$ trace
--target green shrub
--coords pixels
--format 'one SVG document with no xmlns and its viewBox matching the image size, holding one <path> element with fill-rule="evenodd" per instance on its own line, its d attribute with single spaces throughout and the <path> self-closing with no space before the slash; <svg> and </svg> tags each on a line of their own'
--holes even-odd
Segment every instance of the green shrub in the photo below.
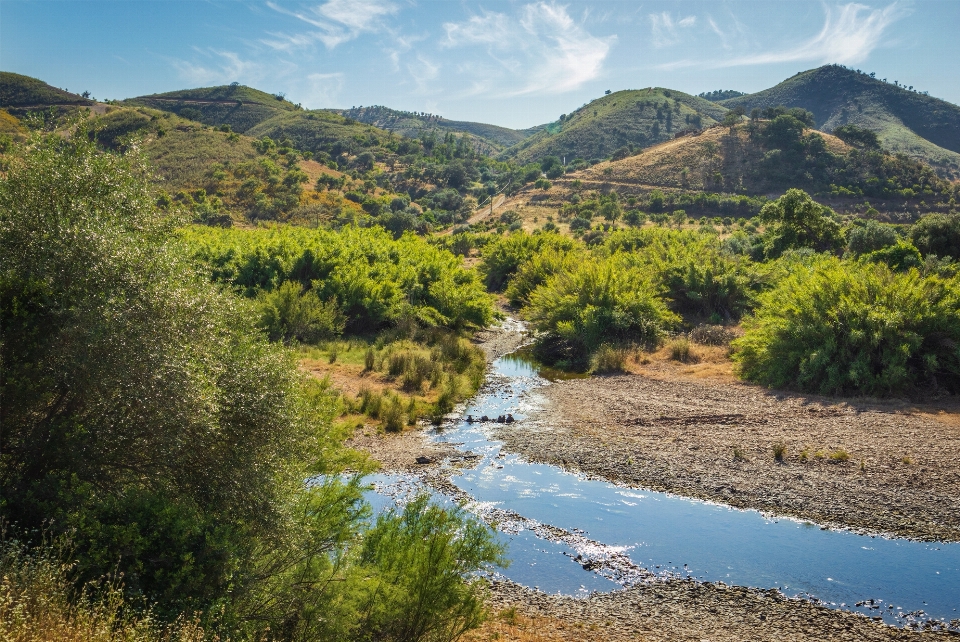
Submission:
<svg viewBox="0 0 960 642">
<path fill-rule="evenodd" d="M 906 241 L 898 240 L 895 244 L 863 255 L 861 260 L 878 263 L 884 263 L 893 270 L 898 271 L 920 268 L 925 264 L 918 249 Z"/>
<path fill-rule="evenodd" d="M 842 245 L 841 229 L 835 213 L 831 209 L 816 202 L 805 191 L 798 189 L 789 189 L 783 196 L 763 206 L 757 219 L 767 227 L 763 235 L 763 251 L 766 258 L 777 258 L 789 249 L 810 248 L 818 252 L 833 251 L 838 250 Z"/>
<path fill-rule="evenodd" d="M 786 456 L 787 450 L 786 442 L 780 441 L 774 444 L 773 449 L 774 459 L 777 461 L 782 462 Z M 806 457 L 801 457 L 804 459 Z"/>
<path fill-rule="evenodd" d="M 531 234 L 516 232 L 488 244 L 482 252 L 483 260 L 479 267 L 488 288 L 493 291 L 501 291 L 519 267 L 547 245 L 558 250 L 570 250 L 573 246 L 573 241 L 555 234 Z"/>
<path fill-rule="evenodd" d="M 289 342 L 294 340 L 307 343 L 315 343 L 320 340 L 333 338 L 342 334 L 345 324 L 345 319 L 335 299 L 323 303 L 312 290 L 302 293 L 300 284 L 289 280 L 272 292 L 264 292 L 257 300 L 260 316 L 260 326 L 267 334 L 271 340 Z"/>
<path fill-rule="evenodd" d="M 885 395 L 909 392 L 920 386 L 956 391 L 960 382 L 960 292 L 956 279 L 948 281 L 935 277 L 922 277 L 918 272 L 894 273 L 885 265 L 847 262 L 825 257 L 808 265 L 794 263 L 793 270 L 772 290 L 762 295 L 755 316 L 744 321 L 745 335 L 733 343 L 742 377 L 773 387 L 792 387 L 819 393 Z"/>
<path fill-rule="evenodd" d="M 670 342 L 668 346 L 671 359 L 683 363 L 695 363 L 699 361 L 699 357 L 688 339 L 681 337 Z"/>
<path fill-rule="evenodd" d="M 546 341 L 559 339 L 570 359 L 583 359 L 603 342 L 653 344 L 658 342 L 664 331 L 679 319 L 669 310 L 646 272 L 626 265 L 616 258 L 582 262 L 571 270 L 557 273 L 530 295 L 530 304 L 527 312 L 535 328 L 547 334 Z"/>
<path fill-rule="evenodd" d="M 723 318 L 736 319 L 752 307 L 756 291 L 760 289 L 760 280 L 756 270 L 747 258 L 735 256 L 723 251 L 723 245 L 716 236 L 698 231 L 686 231 L 652 228 L 637 230 L 625 230 L 612 233 L 604 243 L 605 252 L 623 254 L 630 263 L 651 274 L 657 283 L 663 288 L 672 308 L 681 314 L 697 314 L 706 317 L 716 314 Z"/>
<path fill-rule="evenodd" d="M 365 614 L 360 627 L 373 639 L 412 642 L 453 642 L 466 631 L 479 625 L 486 616 L 481 582 L 470 578 L 475 569 L 492 565 L 506 566 L 503 546 L 495 543 L 490 529 L 477 519 L 456 508 L 445 509 L 431 504 L 426 496 L 420 496 L 402 508 L 379 515 L 374 526 L 364 539 L 359 561 L 362 567 L 370 568 L 372 576 L 361 602 L 361 612 Z"/>
<path fill-rule="evenodd" d="M 216 281 L 228 284 L 247 296 L 256 296 L 260 291 L 275 289 L 286 281 L 295 281 L 325 302 L 336 300 L 346 319 L 346 329 L 352 332 L 372 331 L 409 321 L 424 327 L 447 327 L 456 329 L 487 326 L 493 317 L 492 302 L 475 273 L 464 268 L 459 257 L 416 236 L 408 234 L 396 241 L 380 228 L 347 228 L 337 231 L 286 226 L 249 230 L 191 227 L 181 232 L 185 245 L 205 271 Z"/>
<path fill-rule="evenodd" d="M 520 265 L 510 280 L 505 292 L 508 299 L 513 305 L 523 305 L 529 302 L 529 296 L 538 287 L 544 283 L 553 275 L 559 272 L 573 269 L 579 261 L 590 260 L 583 256 L 580 252 L 552 247 L 546 247 L 541 251 L 534 254 L 526 261 Z"/>
<path fill-rule="evenodd" d="M 883 249 L 896 244 L 898 237 L 896 230 L 893 226 L 882 224 L 874 220 L 867 220 L 861 225 L 856 225 L 848 233 L 848 250 L 852 255 L 857 256 Z"/>
<path fill-rule="evenodd" d="M 939 214 L 928 214 L 920 219 L 910 230 L 910 237 L 913 244 L 924 256 L 933 255 L 943 258 L 949 256 L 956 260 L 960 258 L 960 215 L 956 214 L 947 215 Z"/>
</svg>

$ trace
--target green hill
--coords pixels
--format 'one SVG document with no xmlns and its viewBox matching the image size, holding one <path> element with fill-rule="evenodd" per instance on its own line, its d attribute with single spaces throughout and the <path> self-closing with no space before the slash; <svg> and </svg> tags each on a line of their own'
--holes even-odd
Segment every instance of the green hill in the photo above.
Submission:
<svg viewBox="0 0 960 642">
<path fill-rule="evenodd" d="M 503 157 L 523 162 L 535 161 L 547 156 L 566 157 L 568 163 L 576 158 L 589 159 L 605 159 L 616 153 L 625 155 L 670 139 L 680 132 L 703 128 L 723 118 L 726 108 L 704 99 L 673 90 L 658 88 L 626 90 L 603 96 L 550 124 L 504 152 Z"/>
<path fill-rule="evenodd" d="M 246 135 L 256 138 L 267 136 L 275 140 L 289 139 L 295 148 L 317 154 L 323 152 L 335 157 L 345 154 L 353 155 L 367 149 L 383 146 L 388 141 L 398 142 L 399 136 L 391 132 L 351 120 L 331 111 L 323 110 L 299 111 L 278 114 L 246 131 Z"/>
<path fill-rule="evenodd" d="M 409 137 L 420 137 L 423 133 L 432 131 L 441 135 L 450 132 L 462 134 L 468 134 L 487 147 L 479 151 L 486 153 L 498 152 L 527 138 L 532 132 L 515 130 L 494 125 L 474 122 L 449 120 L 436 115 L 402 111 L 380 106 L 354 108 L 347 110 L 331 110 L 353 120 L 365 123 Z"/>
<path fill-rule="evenodd" d="M 903 153 L 931 164 L 943 175 L 957 175 L 960 171 L 960 106 L 910 90 L 837 65 L 829 65 L 800 73 L 767 90 L 722 101 L 727 108 L 744 107 L 748 113 L 753 109 L 777 106 L 800 107 L 813 112 L 818 128 L 829 132 L 842 125 L 851 124 L 869 129 L 877 133 L 883 146 L 890 151 Z"/>
<path fill-rule="evenodd" d="M 0 108 L 5 108 L 9 111 L 19 111 L 29 108 L 41 108 L 51 106 L 92 106 L 94 102 L 83 97 L 52 86 L 38 79 L 9 72 L 0 72 Z"/>
<path fill-rule="evenodd" d="M 182 117 L 209 125 L 229 125 L 234 131 L 243 133 L 261 123 L 283 113 L 300 111 L 300 108 L 278 95 L 274 95 L 241 85 L 226 85 L 220 86 L 176 91 L 137 97 L 123 101 L 123 104 L 131 106 L 143 106 L 174 113 Z"/>
</svg>

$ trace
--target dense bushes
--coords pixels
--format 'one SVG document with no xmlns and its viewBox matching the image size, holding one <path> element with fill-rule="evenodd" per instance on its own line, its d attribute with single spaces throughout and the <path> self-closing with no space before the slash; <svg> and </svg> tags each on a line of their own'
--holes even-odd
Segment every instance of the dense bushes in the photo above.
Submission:
<svg viewBox="0 0 960 642">
<path fill-rule="evenodd" d="M 396 240 L 379 228 L 346 228 L 340 231 L 314 230 L 292 227 L 275 227 L 252 230 L 228 230 L 194 227 L 183 232 L 182 237 L 196 259 L 215 281 L 227 284 L 248 296 L 272 290 L 287 281 L 295 281 L 306 291 L 314 292 L 322 302 L 336 301 L 346 318 L 346 330 L 353 332 L 373 331 L 408 319 L 425 326 L 458 328 L 486 326 L 492 318 L 491 301 L 474 272 L 463 269 L 458 257 L 413 235 L 406 235 Z"/>
<path fill-rule="evenodd" d="M 721 242 L 716 235 L 697 232 L 653 228 L 617 232 L 610 235 L 605 243 L 605 250 L 612 253 L 620 252 L 629 257 L 629 262 L 652 276 L 665 293 L 673 310 L 683 314 L 691 314 L 719 320 L 736 320 L 750 308 L 753 296 L 759 285 L 758 277 L 747 259 L 723 251 Z"/>
<path fill-rule="evenodd" d="M 521 232 L 508 235 L 486 246 L 483 251 L 483 262 L 479 268 L 489 289 L 495 291 L 501 291 L 518 268 L 534 254 L 546 246 L 551 246 L 559 250 L 569 250 L 574 246 L 574 242 L 567 238 L 549 234 L 528 234 Z"/>
<path fill-rule="evenodd" d="M 546 340 L 541 342 L 541 353 L 551 361 L 567 361 L 572 365 L 582 362 L 605 341 L 617 342 L 656 343 L 664 332 L 679 319 L 666 307 L 657 287 L 643 270 L 628 265 L 616 258 L 580 262 L 570 270 L 556 273 L 531 294 L 527 312 L 536 329 L 549 334 Z"/>
<path fill-rule="evenodd" d="M 339 413 L 338 397 L 325 386 L 302 376 L 291 353 L 258 331 L 253 305 L 195 273 L 193 258 L 200 247 L 252 279 L 275 285 L 289 280 L 294 261 L 280 261 L 305 254 L 283 231 L 273 230 L 274 246 L 235 243 L 216 247 L 217 230 L 186 232 L 185 238 L 211 242 L 192 246 L 192 257 L 154 204 L 139 161 L 97 152 L 85 137 L 38 139 L 14 158 L 0 184 L 0 347 L 0 418 L 3 428 L 0 456 L 0 523 L 11 524 L 34 544 L 68 537 L 77 586 L 113 574 L 123 577 L 123 591 L 135 606 L 152 604 L 157 621 L 171 621 L 183 613 L 214 617 L 222 637 L 278 640 L 367 638 L 428 623 L 436 632 L 458 617 L 472 625 L 478 617 L 476 587 L 466 584 L 470 571 L 501 558 L 486 529 L 457 513 L 419 502 L 394 526 L 394 552 L 405 564 L 389 564 L 362 554 L 368 512 L 359 478 L 344 475 L 346 467 L 363 470 L 364 462 L 344 449 L 331 419 Z M 480 293 L 476 319 L 489 315 L 489 304 L 475 280 L 437 250 L 417 240 L 394 242 L 382 232 L 364 231 L 350 242 L 334 234 L 322 236 L 356 271 L 337 267 L 341 292 L 376 300 L 379 287 L 402 289 L 411 306 L 419 305 L 417 284 L 429 284 L 429 320 L 469 319 L 457 314 L 457 296 Z M 434 599 L 418 573 L 425 567 L 443 579 L 444 600 L 417 614 L 405 606 Z M 19 601 L 28 589 L 9 591 L 9 581 L 20 581 L 3 550 L 3 590 Z M 86 607 L 50 603 L 71 618 Z M 376 631 L 363 629 L 365 616 L 377 612 Z M 298 295 L 296 281 L 281 296 Z M 289 248 L 272 258 L 266 248 Z M 258 275 L 251 267 L 276 266 Z"/>
<path fill-rule="evenodd" d="M 735 342 L 741 373 L 747 378 L 772 387 L 791 387 L 819 393 L 884 395 L 910 392 L 917 389 L 957 391 L 960 381 L 960 289 L 956 280 L 948 281 L 935 277 L 924 278 L 917 272 L 895 273 L 882 264 L 843 262 L 834 258 L 819 258 L 805 267 L 796 265 L 794 271 L 770 291 L 762 295 L 755 316 L 745 322 L 746 334 Z"/>
</svg>

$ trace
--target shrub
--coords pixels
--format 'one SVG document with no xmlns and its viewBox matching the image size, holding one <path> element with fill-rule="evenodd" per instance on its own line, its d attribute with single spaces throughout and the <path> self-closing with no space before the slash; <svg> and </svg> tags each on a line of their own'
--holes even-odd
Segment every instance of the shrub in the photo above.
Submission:
<svg viewBox="0 0 960 642">
<path fill-rule="evenodd" d="M 764 255 L 768 258 L 777 258 L 789 249 L 810 248 L 818 252 L 838 250 L 842 244 L 841 227 L 836 221 L 836 215 L 831 209 L 816 202 L 805 192 L 799 189 L 789 189 L 783 196 L 763 206 L 758 218 L 767 228 L 763 236 Z"/>
<path fill-rule="evenodd" d="M 912 391 L 919 386 L 957 390 L 960 383 L 960 292 L 956 279 L 949 281 L 934 277 L 921 277 L 918 272 L 894 273 L 885 265 L 844 262 L 834 258 L 825 258 L 808 265 L 796 264 L 774 289 L 762 295 L 755 316 L 745 321 L 745 335 L 734 343 L 741 376 L 772 387 L 792 387 L 825 394 L 850 394 L 888 395 Z"/>
<path fill-rule="evenodd" d="M 691 340 L 698 344 L 712 346 L 721 346 L 729 344 L 735 337 L 735 333 L 721 325 L 714 325 L 700 324 L 693 329 L 689 335 Z"/>
<path fill-rule="evenodd" d="M 261 290 L 273 290 L 286 281 L 297 281 L 304 290 L 313 290 L 322 302 L 336 300 L 346 319 L 346 329 L 352 332 L 371 331 L 398 324 L 407 319 L 425 327 L 461 328 L 488 325 L 492 318 L 492 301 L 474 272 L 465 269 L 459 257 L 409 233 L 396 240 L 380 228 L 345 228 L 339 231 L 288 226 L 275 226 L 250 230 L 191 227 L 179 233 L 188 250 L 215 281 L 227 284 L 246 296 L 257 296 Z"/>
<path fill-rule="evenodd" d="M 603 344 L 594 354 L 591 360 L 591 370 L 596 373 L 602 373 L 623 372 L 629 351 L 624 348 Z"/>
<path fill-rule="evenodd" d="M 681 337 L 670 342 L 668 346 L 671 359 L 682 363 L 695 363 L 699 361 L 699 356 L 693 348 L 689 340 Z"/>
<path fill-rule="evenodd" d="M 786 456 L 787 448 L 786 444 L 782 440 L 774 444 L 773 449 L 774 459 L 777 461 L 782 462 Z"/>
<path fill-rule="evenodd" d="M 912 242 L 924 256 L 933 255 L 943 258 L 948 256 L 954 259 L 960 259 L 960 215 L 956 214 L 947 215 L 939 214 L 928 214 L 920 219 L 910 230 L 910 237 Z"/>
<path fill-rule="evenodd" d="M 482 253 L 483 260 L 479 267 L 488 288 L 493 291 L 502 291 L 509 280 L 520 266 L 538 252 L 547 247 L 551 247 L 560 250 L 573 248 L 573 241 L 554 234 L 530 234 L 519 232 L 498 239 L 485 247 Z"/>
<path fill-rule="evenodd" d="M 610 259 L 582 262 L 572 270 L 557 273 L 530 295 L 529 316 L 535 328 L 563 341 L 570 349 L 570 357 L 583 358 L 605 341 L 634 342 L 648 345 L 657 343 L 666 329 L 679 320 L 667 307 L 655 286 L 644 271 L 624 265 L 620 260 Z"/>
<path fill-rule="evenodd" d="M 208 638 L 197 622 L 182 616 L 173 625 L 162 626 L 151 612 L 139 612 L 139 606 L 124 596 L 121 584 L 108 582 L 90 582 L 78 591 L 74 581 L 74 565 L 63 558 L 66 551 L 56 546 L 47 546 L 31 550 L 13 540 L 2 540 L 0 545 L 0 639 L 9 642 L 37 642 L 44 640 L 99 642 L 201 642 Z"/>
<path fill-rule="evenodd" d="M 829 461 L 837 463 L 842 463 L 847 461 L 851 458 L 849 454 L 844 448 L 840 448 L 833 452 L 829 456 Z"/>
<path fill-rule="evenodd" d="M 456 508 L 445 509 L 431 504 L 426 496 L 420 496 L 399 509 L 388 511 L 380 515 L 371 531 L 365 536 L 359 562 L 361 566 L 369 568 L 373 577 L 361 602 L 360 613 L 365 613 L 362 630 L 369 632 L 371 639 L 417 642 L 451 642 L 481 623 L 485 616 L 482 587 L 479 581 L 468 581 L 468 577 L 475 569 L 495 564 L 505 566 L 504 547 L 495 543 L 489 528 L 477 519 Z"/>
<path fill-rule="evenodd" d="M 896 229 L 889 225 L 882 224 L 873 220 L 867 220 L 864 224 L 853 227 L 848 234 L 848 251 L 855 256 L 883 249 L 897 243 L 898 237 Z"/>
<path fill-rule="evenodd" d="M 259 325 L 267 334 L 271 340 L 296 341 L 311 343 L 338 336 L 344 331 L 345 319 L 335 299 L 323 303 L 312 290 L 302 293 L 300 284 L 289 280 L 272 292 L 264 292 L 257 300 L 260 316 Z"/>
</svg>

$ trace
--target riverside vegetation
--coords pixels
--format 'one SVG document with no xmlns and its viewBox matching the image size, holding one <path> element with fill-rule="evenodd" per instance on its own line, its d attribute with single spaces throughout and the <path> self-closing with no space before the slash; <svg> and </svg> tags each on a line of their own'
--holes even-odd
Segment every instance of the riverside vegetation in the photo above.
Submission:
<svg viewBox="0 0 960 642">
<path fill-rule="evenodd" d="M 279 97 L 240 87 L 149 97 L 83 117 L 92 101 L 5 74 L 0 96 L 13 97 L 0 142 L 0 364 L 0 516 L 5 528 L 0 551 L 0 631 L 25 641 L 39 628 L 62 631 L 64 639 L 260 639 L 453 640 L 484 619 L 483 584 L 476 571 L 507 562 L 488 529 L 463 511 L 438 507 L 421 498 L 372 520 L 361 477 L 375 465 L 344 442 L 359 425 L 399 432 L 422 420 L 438 421 L 482 384 L 486 361 L 469 336 L 493 321 L 495 297 L 503 296 L 537 329 L 536 357 L 559 368 L 617 373 L 632 356 L 665 343 L 677 361 L 692 361 L 703 344 L 727 344 L 740 376 L 766 386 L 826 394 L 917 397 L 954 394 L 960 389 L 960 218 L 955 211 L 956 186 L 916 160 L 884 152 L 867 130 L 854 126 L 824 136 L 809 130 L 817 120 L 805 110 L 770 107 L 753 117 L 670 90 L 645 90 L 624 113 L 618 93 L 525 137 L 515 155 L 502 148 L 508 134 L 469 123 L 445 123 L 441 133 L 426 127 L 436 119 L 383 112 L 353 115 L 403 128 L 426 122 L 416 139 L 358 123 L 347 114 L 307 112 Z M 741 139 L 756 182 L 706 181 L 696 189 L 679 168 L 675 188 L 618 182 L 678 125 L 693 131 L 716 120 L 722 123 L 698 137 Z M 478 205 L 498 196 L 550 199 L 555 217 L 528 233 L 514 210 L 471 223 Z M 631 109 L 644 115 L 642 130 L 596 140 L 597 122 L 617 122 Z M 611 156 L 564 164 L 550 152 L 579 141 Z M 912 214 L 891 220 L 866 199 L 882 199 Z M 842 215 L 824 203 L 832 199 L 865 216 Z"/>
</svg>

